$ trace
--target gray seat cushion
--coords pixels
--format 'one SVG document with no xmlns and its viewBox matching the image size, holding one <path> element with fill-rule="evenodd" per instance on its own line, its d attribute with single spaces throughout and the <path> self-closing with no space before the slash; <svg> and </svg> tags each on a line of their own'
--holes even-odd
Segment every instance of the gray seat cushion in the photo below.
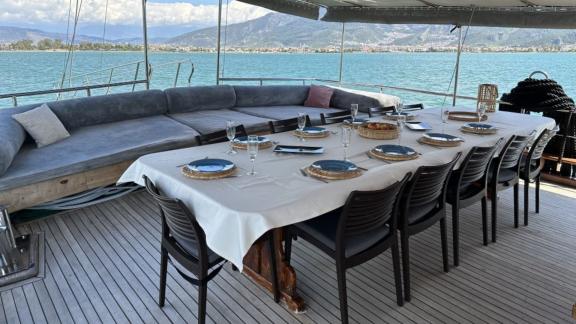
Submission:
<svg viewBox="0 0 576 324">
<path fill-rule="evenodd" d="M 0 177 L 8 170 L 18 152 L 26 139 L 26 133 L 23 127 L 15 120 L 10 116 L 25 111 L 21 109 L 16 109 L 8 108 L 6 109 L 0 109 Z"/>
<path fill-rule="evenodd" d="M 381 106 L 380 102 L 376 99 L 371 97 L 342 90 L 338 89 L 334 89 L 334 92 L 331 101 L 330 106 L 335 108 L 344 109 L 350 109 L 351 104 L 358 104 L 359 110 L 363 112 L 367 112 L 369 108 Z"/>
<path fill-rule="evenodd" d="M 274 120 L 282 120 L 297 117 L 299 113 L 303 113 L 308 114 L 313 124 L 317 125 L 320 121 L 320 114 L 325 113 L 340 112 L 340 109 L 307 107 L 303 106 L 270 106 L 266 107 L 237 107 L 233 109 L 236 111 L 251 115 Z"/>
<path fill-rule="evenodd" d="M 165 116 L 154 116 L 145 118 L 81 128 L 72 132 L 71 137 L 57 143 L 41 148 L 36 148 L 31 144 L 23 147 L 4 176 L 0 178 L 0 190 L 5 190 L 29 184 L 43 181 L 121 162 L 135 159 L 146 154 L 196 145 L 196 137 L 198 132 Z"/>
<path fill-rule="evenodd" d="M 337 210 L 321 216 L 313 218 L 307 221 L 296 224 L 295 225 L 299 230 L 305 232 L 319 241 L 334 252 L 336 248 L 336 233 L 341 211 L 341 209 L 337 209 Z M 362 235 L 352 236 L 346 238 L 345 256 L 348 257 L 355 255 L 373 246 L 387 237 L 390 232 L 388 226 L 386 225 L 374 229 L 369 232 Z"/>
<path fill-rule="evenodd" d="M 248 133 L 267 131 L 269 119 L 255 116 L 228 109 L 221 109 L 217 110 L 210 110 L 191 112 L 188 113 L 172 114 L 168 116 L 184 124 L 193 128 L 202 134 L 208 134 L 217 131 L 224 130 L 226 127 L 226 122 L 230 120 L 234 121 L 238 124 L 243 124 Z"/>
<path fill-rule="evenodd" d="M 165 92 L 168 104 L 168 110 L 171 114 L 189 112 L 204 110 L 223 109 L 235 107 L 236 101 L 236 96 L 234 88 L 229 85 L 221 85 L 219 86 L 211 86 L 185 87 L 166 89 Z"/>
<path fill-rule="evenodd" d="M 279 85 L 275 86 L 233 86 L 236 94 L 236 107 L 242 107 L 275 106 L 303 105 L 308 96 L 309 88 L 308 86 L 282 86 Z"/>
<path fill-rule="evenodd" d="M 136 92 L 97 96 L 56 101 L 47 103 L 48 105 L 64 125 L 68 131 L 83 127 L 159 115 L 167 113 L 167 107 L 166 98 L 163 92 L 159 90 L 148 90 Z M 34 105 L 28 105 L 13 109 L 15 113 L 31 110 L 41 105 L 39 103 Z"/>
</svg>

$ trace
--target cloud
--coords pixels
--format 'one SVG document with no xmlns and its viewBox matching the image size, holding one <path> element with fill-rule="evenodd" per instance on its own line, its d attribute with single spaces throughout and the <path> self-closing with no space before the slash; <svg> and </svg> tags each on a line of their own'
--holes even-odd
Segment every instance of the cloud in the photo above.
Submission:
<svg viewBox="0 0 576 324">
<path fill-rule="evenodd" d="M 69 6 L 72 2 L 72 14 L 78 1 L 74 0 L 0 0 L 0 22 L 21 23 L 28 25 L 35 24 L 66 24 L 68 18 Z M 147 7 L 147 21 L 149 26 L 166 26 L 203 24 L 204 25 L 213 25 L 217 22 L 218 5 L 194 5 L 186 2 L 162 3 L 149 0 Z M 141 25 L 141 0 L 108 0 L 108 7 L 107 22 L 111 25 Z M 260 17 L 270 12 L 265 9 L 249 5 L 236 1 L 231 1 L 228 13 L 228 23 L 240 22 Z M 80 20 L 81 24 L 87 23 L 91 24 L 104 22 L 106 0 L 77 0 L 82 2 Z M 224 6 L 223 19 L 227 10 Z"/>
</svg>

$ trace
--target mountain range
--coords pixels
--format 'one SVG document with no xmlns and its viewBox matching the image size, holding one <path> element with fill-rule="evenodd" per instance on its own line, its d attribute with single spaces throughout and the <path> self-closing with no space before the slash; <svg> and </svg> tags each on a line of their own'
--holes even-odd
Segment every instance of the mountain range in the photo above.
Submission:
<svg viewBox="0 0 576 324">
<path fill-rule="evenodd" d="M 317 21 L 276 13 L 271 13 L 260 18 L 224 27 L 223 42 L 230 48 L 299 48 L 303 47 L 314 48 L 324 48 L 340 46 L 342 24 Z M 353 23 L 346 25 L 345 36 L 345 45 L 352 48 L 369 47 L 417 46 L 424 47 L 446 47 L 455 46 L 458 40 L 456 32 L 450 33 L 451 26 L 427 25 L 390 25 Z M 471 27 L 466 36 L 466 45 L 470 47 L 543 47 L 563 45 L 576 45 L 576 30 L 555 30 L 508 28 Z M 196 30 L 173 37 L 150 38 L 150 44 L 174 47 L 189 47 L 212 48 L 216 45 L 217 27 L 210 27 Z M 65 40 L 67 34 L 48 32 L 36 29 L 0 26 L 0 43 L 9 43 L 25 39 L 29 39 L 35 42 L 46 38 Z M 106 42 L 138 44 L 142 42 L 140 37 L 107 39 Z M 101 42 L 102 38 L 80 34 L 75 37 L 78 42 Z"/>
</svg>

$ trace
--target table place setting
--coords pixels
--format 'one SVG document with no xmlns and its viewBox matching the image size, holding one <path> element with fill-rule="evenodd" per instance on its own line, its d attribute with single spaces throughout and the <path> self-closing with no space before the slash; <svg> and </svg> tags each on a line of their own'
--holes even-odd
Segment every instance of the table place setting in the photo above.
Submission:
<svg viewBox="0 0 576 324">
<path fill-rule="evenodd" d="M 460 130 L 465 133 L 468 133 L 480 135 L 492 135 L 497 133 L 498 132 L 498 128 L 490 124 L 482 123 L 468 123 L 462 126 L 461 126 Z"/>
<path fill-rule="evenodd" d="M 310 126 L 300 129 L 302 130 L 298 129 L 294 131 L 294 135 L 301 138 L 322 138 L 327 137 L 331 134 L 330 133 L 326 128 L 314 126 Z"/>
<path fill-rule="evenodd" d="M 368 155 L 372 158 L 387 161 L 405 161 L 417 159 L 421 155 L 413 149 L 409 147 L 400 145 L 388 144 L 377 146 L 369 151 L 368 150 Z"/>
<path fill-rule="evenodd" d="M 232 142 L 233 147 L 237 149 L 246 150 L 248 149 L 249 140 L 250 136 L 241 136 L 233 139 Z M 258 148 L 261 149 L 265 149 L 270 148 L 275 144 L 268 137 L 264 136 L 257 136 L 256 139 L 258 144 Z"/>
<path fill-rule="evenodd" d="M 442 147 L 455 147 L 460 145 L 465 140 L 457 136 L 452 135 L 443 133 L 435 133 L 429 132 L 431 133 L 426 133 L 421 137 L 417 140 L 421 144 L 425 144 L 433 146 Z"/>
<path fill-rule="evenodd" d="M 233 162 L 222 159 L 215 159 L 206 158 L 194 161 L 193 161 L 181 167 L 182 172 L 185 176 L 193 179 L 208 180 L 219 179 L 236 176 L 237 167 Z"/>
<path fill-rule="evenodd" d="M 309 166 L 301 169 L 303 175 L 325 180 L 342 180 L 355 178 L 361 176 L 363 172 L 368 169 L 359 167 L 355 164 L 351 162 L 343 160 L 320 160 L 315 162 L 314 162 Z"/>
<path fill-rule="evenodd" d="M 401 118 L 402 118 L 407 121 L 412 121 L 416 119 L 417 115 L 413 113 L 409 112 L 402 112 L 392 111 L 394 112 L 389 112 L 385 114 L 384 114 L 383 118 L 387 120 L 396 121 Z"/>
</svg>

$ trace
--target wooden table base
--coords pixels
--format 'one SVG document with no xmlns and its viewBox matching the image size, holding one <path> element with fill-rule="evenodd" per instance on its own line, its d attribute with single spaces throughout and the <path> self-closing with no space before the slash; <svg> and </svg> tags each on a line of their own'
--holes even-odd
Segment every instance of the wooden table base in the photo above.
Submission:
<svg viewBox="0 0 576 324">
<path fill-rule="evenodd" d="M 297 294 L 296 287 L 296 274 L 293 268 L 284 260 L 283 237 L 281 229 L 274 229 L 274 238 L 276 250 L 278 278 L 281 297 L 285 302 L 289 309 L 297 313 L 305 311 L 305 304 L 303 299 Z M 250 277 L 258 284 L 264 287 L 272 293 L 272 277 L 269 246 L 268 242 L 264 240 L 260 240 L 255 243 L 244 258 L 244 273 Z"/>
</svg>

